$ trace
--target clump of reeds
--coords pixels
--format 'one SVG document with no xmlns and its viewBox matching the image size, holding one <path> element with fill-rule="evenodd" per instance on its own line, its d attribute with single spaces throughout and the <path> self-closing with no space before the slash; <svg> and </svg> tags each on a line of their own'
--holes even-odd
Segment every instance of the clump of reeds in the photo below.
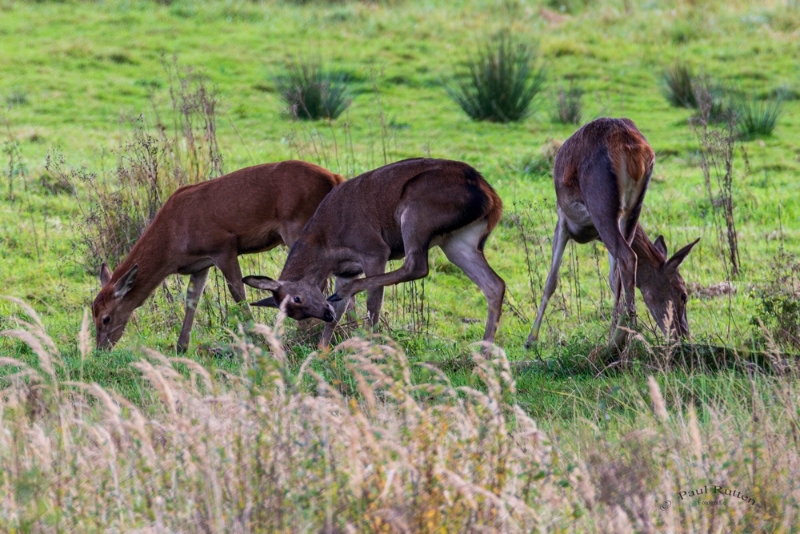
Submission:
<svg viewBox="0 0 800 534">
<path fill-rule="evenodd" d="M 544 67 L 536 67 L 537 51 L 535 46 L 525 42 L 507 32 L 503 32 L 481 44 L 474 56 L 470 56 L 460 67 L 453 76 L 445 80 L 445 88 L 452 99 L 474 120 L 487 120 L 497 122 L 510 122 L 522 120 L 529 115 L 535 98 L 542 90 L 545 79 Z"/>
<path fill-rule="evenodd" d="M 583 109 L 583 96 L 584 92 L 582 88 L 574 85 L 572 79 L 568 87 L 560 87 L 558 91 L 556 108 L 553 117 L 554 122 L 558 122 L 564 124 L 581 124 Z"/>
<path fill-rule="evenodd" d="M 783 111 L 783 106 L 785 99 L 785 92 L 778 90 L 772 98 L 763 99 L 756 95 L 744 93 L 734 98 L 732 106 L 740 139 L 750 140 L 760 136 L 768 136 L 772 134 Z"/>
<path fill-rule="evenodd" d="M 676 107 L 683 107 L 693 109 L 698 109 L 698 103 L 695 86 L 696 82 L 695 75 L 690 65 L 681 61 L 677 61 L 671 66 L 666 68 L 662 74 L 663 90 L 664 96 L 670 104 Z"/>
<path fill-rule="evenodd" d="M 345 72 L 336 72 L 325 67 L 319 59 L 298 59 L 289 63 L 282 74 L 275 76 L 274 80 L 280 96 L 294 117 L 305 120 L 334 119 L 340 116 L 349 106 L 352 100 L 347 86 L 348 78 Z"/>
</svg>

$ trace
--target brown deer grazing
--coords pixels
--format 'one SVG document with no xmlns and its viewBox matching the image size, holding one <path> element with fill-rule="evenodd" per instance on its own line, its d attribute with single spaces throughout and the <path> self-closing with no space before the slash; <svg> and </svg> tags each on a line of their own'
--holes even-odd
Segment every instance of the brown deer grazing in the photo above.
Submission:
<svg viewBox="0 0 800 534">
<path fill-rule="evenodd" d="M 234 300 L 240 303 L 246 297 L 237 255 L 269 250 L 281 244 L 292 246 L 324 197 L 337 185 L 345 181 L 342 177 L 318 166 L 299 161 L 286 161 L 245 168 L 216 179 L 180 188 L 167 200 L 125 259 L 113 272 L 103 262 L 100 272 L 101 289 L 94 301 L 92 309 L 96 330 L 96 344 L 98 348 L 111 348 L 119 340 L 132 313 L 168 275 L 176 273 L 191 276 L 187 292 L 185 316 L 177 346 L 181 352 L 187 349 L 196 308 L 206 282 L 210 267 L 215 266 L 221 270 Z"/>
<path fill-rule="evenodd" d="M 610 282 L 615 299 L 614 323 L 619 322 L 613 341 L 619 346 L 627 334 L 622 325 L 635 326 L 634 287 L 639 287 L 645 303 L 659 326 L 666 334 L 669 326 L 674 336 L 685 337 L 689 332 L 686 311 L 687 290 L 678 268 L 699 239 L 682 248 L 667 260 L 667 246 L 660 235 L 653 244 L 638 224 L 638 220 L 655 161 L 654 151 L 630 119 L 601 118 L 584 125 L 561 146 L 555 158 L 554 171 L 558 218 L 552 244 L 552 261 L 538 313 L 525 347 L 536 343 L 546 307 L 558 284 L 558 271 L 569 238 L 583 244 L 600 238 L 608 250 L 610 263 Z M 671 305 L 673 314 L 669 325 L 666 317 Z M 620 285 L 625 294 L 624 306 L 621 297 Z"/>
<path fill-rule="evenodd" d="M 297 320 L 315 316 L 328 322 L 319 345 L 324 348 L 329 344 L 335 322 L 339 319 L 350 297 L 363 290 L 368 290 L 367 304 L 369 323 L 374 327 L 378 321 L 385 286 L 423 278 L 428 275 L 428 249 L 438 245 L 452 263 L 458 266 L 482 290 L 488 301 L 488 312 L 484 340 L 492 342 L 498 325 L 506 285 L 487 263 L 483 251 L 486 239 L 501 217 L 502 203 L 498 195 L 476 170 L 464 163 L 438 159 L 409 159 L 382 167 L 347 181 L 327 196 L 291 250 L 278 281 L 260 276 L 249 276 L 244 279 L 245 284 L 272 292 L 273 296 L 255 303 L 261 306 L 283 307 L 287 315 Z M 320 289 L 331 274 L 337 277 L 335 293 L 326 300 Z M 385 274 L 388 260 L 404 258 L 405 262 L 399 269 Z"/>
</svg>

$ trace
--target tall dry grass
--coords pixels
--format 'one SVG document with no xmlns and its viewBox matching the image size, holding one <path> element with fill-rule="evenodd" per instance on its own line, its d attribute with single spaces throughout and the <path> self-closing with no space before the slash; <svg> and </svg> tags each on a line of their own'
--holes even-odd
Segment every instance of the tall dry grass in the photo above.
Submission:
<svg viewBox="0 0 800 534">
<path fill-rule="evenodd" d="M 5 371 L 0 399 L 0 529 L 5 531 L 228 532 L 519 532 L 793 532 L 800 526 L 798 515 L 798 390 L 791 381 L 758 382 L 748 406 L 692 404 L 669 406 L 656 378 L 651 377 L 632 427 L 618 434 L 605 434 L 590 424 L 554 426 L 551 438 L 517 405 L 515 379 L 504 353 L 494 348 L 491 357 L 473 355 L 479 387 L 454 387 L 440 371 L 429 366 L 430 379 L 415 384 L 410 363 L 398 347 L 376 340 L 351 339 L 328 354 L 313 354 L 298 367 L 290 365 L 281 343 L 281 318 L 275 329 L 256 325 L 268 345 L 259 348 L 240 333 L 234 349 L 243 362 L 241 374 L 211 373 L 193 360 L 168 357 L 146 348 L 135 366 L 148 384 L 154 403 L 142 407 L 99 385 L 59 378 L 62 358 L 33 310 L 20 302 L 29 319 L 0 334 L 20 339 L 39 361 L 32 366 L 11 357 L 0 358 Z M 316 360 L 332 359 L 338 352 L 350 374 L 354 393 L 348 396 L 315 371 Z M 733 488 L 753 500 L 727 496 L 725 505 L 699 505 L 678 494 L 704 486 Z M 100 357 L 91 353 L 87 318 L 77 340 L 82 358 Z M 777 410 L 759 399 L 777 395 L 783 409 Z"/>
</svg>

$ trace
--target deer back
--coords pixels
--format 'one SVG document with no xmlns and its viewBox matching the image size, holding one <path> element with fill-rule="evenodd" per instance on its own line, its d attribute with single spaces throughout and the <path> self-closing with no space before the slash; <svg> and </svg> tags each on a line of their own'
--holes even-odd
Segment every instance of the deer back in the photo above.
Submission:
<svg viewBox="0 0 800 534">
<path fill-rule="evenodd" d="M 290 253 L 280 280 L 299 280 L 307 277 L 310 269 L 324 269 L 329 264 L 347 262 L 341 256 L 367 254 L 388 245 L 391 259 L 403 258 L 402 213 L 410 204 L 421 201 L 434 202 L 446 190 L 447 196 L 433 208 L 417 215 L 432 220 L 429 238 L 443 234 L 483 217 L 487 218 L 487 235 L 496 225 L 502 213 L 502 203 L 498 195 L 476 170 L 462 162 L 435 159 L 417 158 L 400 161 L 368 172 L 347 181 L 332 191 L 322 202 Z"/>
<path fill-rule="evenodd" d="M 166 201 L 125 259 L 112 273 L 104 264 L 101 270 L 101 288 L 93 304 L 93 314 L 98 332 L 106 326 L 120 334 L 130 315 L 168 275 L 175 273 L 188 274 L 211 266 L 219 255 L 241 254 L 266 250 L 282 243 L 280 231 L 282 225 L 293 224 L 300 230 L 311 217 L 321 201 L 334 187 L 343 182 L 342 177 L 318 166 L 300 161 L 287 161 L 248 167 L 218 178 L 179 188 Z"/>
<path fill-rule="evenodd" d="M 556 156 L 554 166 L 554 181 L 559 206 L 563 208 L 574 202 L 585 204 L 592 201 L 594 190 L 601 188 L 614 188 L 618 191 L 619 205 L 608 208 L 619 210 L 619 214 L 632 212 L 641 206 L 655 161 L 655 154 L 647 141 L 630 119 L 601 118 L 586 124 L 573 134 L 560 148 Z M 587 172 L 599 167 L 608 171 L 603 173 Z M 587 176 L 603 178 L 588 181 Z"/>
</svg>

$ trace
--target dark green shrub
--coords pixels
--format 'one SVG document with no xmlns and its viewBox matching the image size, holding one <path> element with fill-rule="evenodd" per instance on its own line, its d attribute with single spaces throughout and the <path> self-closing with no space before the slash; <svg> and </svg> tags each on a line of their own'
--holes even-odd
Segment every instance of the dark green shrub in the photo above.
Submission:
<svg viewBox="0 0 800 534">
<path fill-rule="evenodd" d="M 463 63 L 453 76 L 445 80 L 445 88 L 452 99 L 474 120 L 487 120 L 497 122 L 509 122 L 521 120 L 529 114 L 531 105 L 535 97 L 541 92 L 545 78 L 544 69 L 535 66 L 537 55 L 535 46 L 519 41 L 506 32 L 481 44 L 476 54 Z"/>
<path fill-rule="evenodd" d="M 279 95 L 286 104 L 294 117 L 305 120 L 330 119 L 336 119 L 350 105 L 351 100 L 347 86 L 348 78 L 347 73 L 326 70 L 319 60 L 306 60 L 298 59 L 288 65 L 284 73 L 274 78 Z"/>
</svg>

